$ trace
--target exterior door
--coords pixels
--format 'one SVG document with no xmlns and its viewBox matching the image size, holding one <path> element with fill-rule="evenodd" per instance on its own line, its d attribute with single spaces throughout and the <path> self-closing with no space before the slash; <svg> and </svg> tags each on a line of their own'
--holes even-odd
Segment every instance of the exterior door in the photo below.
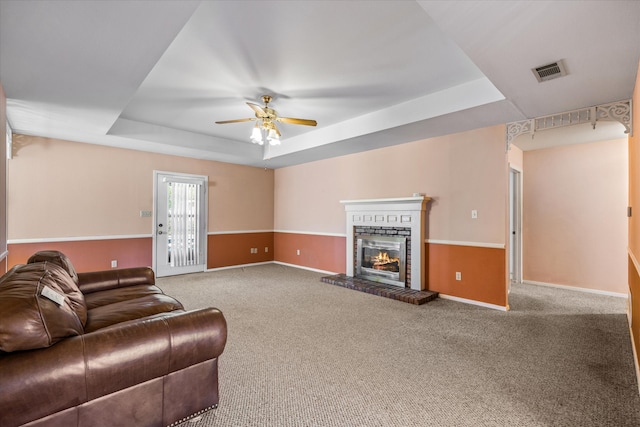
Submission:
<svg viewBox="0 0 640 427">
<path fill-rule="evenodd" d="M 207 186 L 208 178 L 204 176 L 171 173 L 154 171 L 154 202 L 155 206 L 154 225 L 155 229 L 153 259 L 155 272 L 158 277 L 205 271 L 206 266 L 207 194 Z"/>
</svg>

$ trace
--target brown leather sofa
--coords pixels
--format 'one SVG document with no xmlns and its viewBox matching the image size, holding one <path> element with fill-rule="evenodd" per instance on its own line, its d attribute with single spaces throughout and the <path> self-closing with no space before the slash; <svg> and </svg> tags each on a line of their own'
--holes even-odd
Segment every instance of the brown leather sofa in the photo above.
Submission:
<svg viewBox="0 0 640 427">
<path fill-rule="evenodd" d="M 0 426 L 160 426 L 175 425 L 216 407 L 218 403 L 218 359 L 226 344 L 227 328 L 223 313 L 213 308 L 185 312 L 181 303 L 161 291 L 155 284 L 155 277 L 151 268 L 134 268 L 77 274 L 66 256 L 58 251 L 43 251 L 33 255 L 26 265 L 17 265 L 0 278 Z"/>
</svg>

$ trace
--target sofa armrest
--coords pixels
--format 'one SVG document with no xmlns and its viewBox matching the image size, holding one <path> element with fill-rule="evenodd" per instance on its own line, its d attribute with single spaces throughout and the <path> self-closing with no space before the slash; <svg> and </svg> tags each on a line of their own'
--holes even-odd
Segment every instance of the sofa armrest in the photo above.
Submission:
<svg viewBox="0 0 640 427">
<path fill-rule="evenodd" d="M 227 329 L 225 318 L 219 310 L 211 308 L 186 312 L 168 313 L 151 318 L 131 321 L 99 330 L 84 335 L 87 385 L 87 394 L 89 399 L 94 399 L 105 395 L 176 371 L 188 366 L 218 357 L 223 351 L 226 343 Z"/>
<path fill-rule="evenodd" d="M 78 286 L 82 293 L 85 294 L 122 287 L 146 284 L 151 285 L 155 285 L 155 276 L 153 270 L 149 267 L 133 267 L 129 268 L 79 273 L 78 274 Z"/>
<path fill-rule="evenodd" d="M 69 338 L 49 348 L 13 353 L 0 353 L 0 374 L 2 389 L 0 396 L 0 420 L 2 425 L 19 425 L 81 404 L 86 402 L 168 374 L 200 362 L 216 358 L 222 354 L 226 343 L 227 327 L 223 314 L 214 307 L 186 312 L 175 312 L 150 318 L 127 322 L 83 335 Z"/>
<path fill-rule="evenodd" d="M 82 336 L 76 336 L 61 341 L 50 347 L 41 349 L 8 353 L 0 353 L 0 426 L 17 426 L 81 404 L 86 402 L 86 391 Z"/>
</svg>

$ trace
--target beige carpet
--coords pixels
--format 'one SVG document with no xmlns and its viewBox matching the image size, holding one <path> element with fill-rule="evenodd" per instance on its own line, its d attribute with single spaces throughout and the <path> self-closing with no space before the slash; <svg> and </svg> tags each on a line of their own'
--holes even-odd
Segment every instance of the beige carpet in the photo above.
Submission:
<svg viewBox="0 0 640 427">
<path fill-rule="evenodd" d="M 640 404 L 623 299 L 527 285 L 514 286 L 510 300 L 512 311 L 505 312 L 439 299 L 420 307 L 320 282 L 321 274 L 274 264 L 159 279 L 158 284 L 165 292 L 181 300 L 187 309 L 210 306 L 222 309 L 229 327 L 227 347 L 220 359 L 220 406 L 189 426 L 640 426 Z"/>
</svg>

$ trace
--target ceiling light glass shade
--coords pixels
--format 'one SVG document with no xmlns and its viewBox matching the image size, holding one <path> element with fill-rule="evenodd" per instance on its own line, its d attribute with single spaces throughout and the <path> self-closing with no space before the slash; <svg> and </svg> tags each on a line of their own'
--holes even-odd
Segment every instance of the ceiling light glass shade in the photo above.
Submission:
<svg viewBox="0 0 640 427">
<path fill-rule="evenodd" d="M 269 144 L 273 146 L 278 145 L 280 145 L 280 140 L 278 135 L 275 129 L 270 129 L 267 137 Z"/>
<path fill-rule="evenodd" d="M 252 131 L 250 138 L 251 142 L 256 144 L 263 145 L 263 140 L 262 133 L 259 127 L 258 123 L 256 123 L 256 124 Z"/>
</svg>

